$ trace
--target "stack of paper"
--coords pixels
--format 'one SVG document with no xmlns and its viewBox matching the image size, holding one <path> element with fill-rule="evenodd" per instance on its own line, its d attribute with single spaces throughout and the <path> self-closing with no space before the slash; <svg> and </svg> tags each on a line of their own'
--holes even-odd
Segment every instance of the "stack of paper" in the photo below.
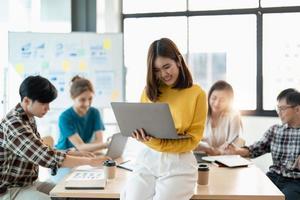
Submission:
<svg viewBox="0 0 300 200">
<path fill-rule="evenodd" d="M 73 171 L 70 176 L 66 179 L 66 182 L 65 189 L 104 189 L 104 188 L 106 184 L 106 180 L 104 176 L 104 172 L 103 169 L 95 168 L 91 168 L 87 170 L 83 170 L 85 169 L 82 167 L 77 170 Z"/>
</svg>

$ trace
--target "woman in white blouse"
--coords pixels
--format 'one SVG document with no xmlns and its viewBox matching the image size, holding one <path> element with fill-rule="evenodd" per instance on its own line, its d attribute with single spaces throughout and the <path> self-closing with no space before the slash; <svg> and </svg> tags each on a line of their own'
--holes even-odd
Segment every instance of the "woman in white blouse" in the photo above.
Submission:
<svg viewBox="0 0 300 200">
<path fill-rule="evenodd" d="M 240 138 L 241 133 L 242 129 L 242 125 L 241 118 L 239 112 L 233 110 L 232 106 L 234 95 L 233 89 L 231 85 L 225 81 L 221 81 L 214 83 L 210 90 L 208 94 L 208 113 L 205 130 L 205 135 L 204 137 L 195 150 L 196 151 L 204 152 L 209 155 L 218 155 L 223 154 L 223 150 L 229 143 L 233 143 L 239 146 L 244 145 L 244 140 Z"/>
</svg>

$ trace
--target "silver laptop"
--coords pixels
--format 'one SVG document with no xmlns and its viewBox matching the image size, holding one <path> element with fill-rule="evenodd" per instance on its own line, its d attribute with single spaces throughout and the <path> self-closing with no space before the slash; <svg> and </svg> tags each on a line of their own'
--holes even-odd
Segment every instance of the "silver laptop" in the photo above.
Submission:
<svg viewBox="0 0 300 200">
<path fill-rule="evenodd" d="M 134 130 L 143 128 L 145 130 L 146 134 L 152 136 L 156 138 L 167 139 L 180 139 L 189 137 L 190 136 L 177 134 L 174 123 L 168 104 L 164 103 L 134 103 L 116 102 L 112 102 L 111 105 L 113 110 L 120 129 L 122 135 L 126 136 L 130 136 Z"/>
<path fill-rule="evenodd" d="M 114 160 L 122 156 L 123 153 L 127 142 L 128 137 L 123 136 L 121 133 L 117 133 L 113 135 L 110 143 L 109 144 L 106 154 L 108 156 Z"/>
</svg>

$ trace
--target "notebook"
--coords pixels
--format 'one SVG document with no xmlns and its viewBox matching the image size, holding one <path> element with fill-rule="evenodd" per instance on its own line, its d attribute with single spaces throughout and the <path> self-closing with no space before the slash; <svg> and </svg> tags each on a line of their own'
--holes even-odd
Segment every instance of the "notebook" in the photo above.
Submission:
<svg viewBox="0 0 300 200">
<path fill-rule="evenodd" d="M 65 189 L 104 189 L 106 184 L 106 179 L 104 176 L 104 171 L 101 169 L 93 169 L 89 170 L 76 170 L 72 172 L 70 176 L 66 179 Z"/>
<path fill-rule="evenodd" d="M 210 162 L 213 162 L 219 165 L 220 166 L 228 167 L 232 168 L 239 167 L 245 167 L 253 163 L 251 161 L 244 158 L 238 155 L 221 155 L 219 156 L 210 156 L 202 157 L 202 160 Z"/>
</svg>

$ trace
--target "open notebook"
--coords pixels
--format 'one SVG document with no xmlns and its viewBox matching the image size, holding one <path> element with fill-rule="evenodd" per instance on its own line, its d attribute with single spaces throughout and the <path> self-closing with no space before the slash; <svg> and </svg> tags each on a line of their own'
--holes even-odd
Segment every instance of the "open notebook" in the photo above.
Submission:
<svg viewBox="0 0 300 200">
<path fill-rule="evenodd" d="M 104 173 L 103 169 L 95 168 L 89 168 L 91 169 L 83 170 L 81 169 L 73 171 L 70 176 L 66 179 L 65 189 L 104 189 L 106 184 L 106 178 L 104 177 Z"/>
<path fill-rule="evenodd" d="M 219 156 L 210 156 L 202 157 L 202 160 L 210 162 L 214 162 L 220 166 L 231 167 L 229 168 L 240 167 L 245 167 L 253 163 L 251 161 L 244 158 L 238 155 L 221 155 Z"/>
</svg>

